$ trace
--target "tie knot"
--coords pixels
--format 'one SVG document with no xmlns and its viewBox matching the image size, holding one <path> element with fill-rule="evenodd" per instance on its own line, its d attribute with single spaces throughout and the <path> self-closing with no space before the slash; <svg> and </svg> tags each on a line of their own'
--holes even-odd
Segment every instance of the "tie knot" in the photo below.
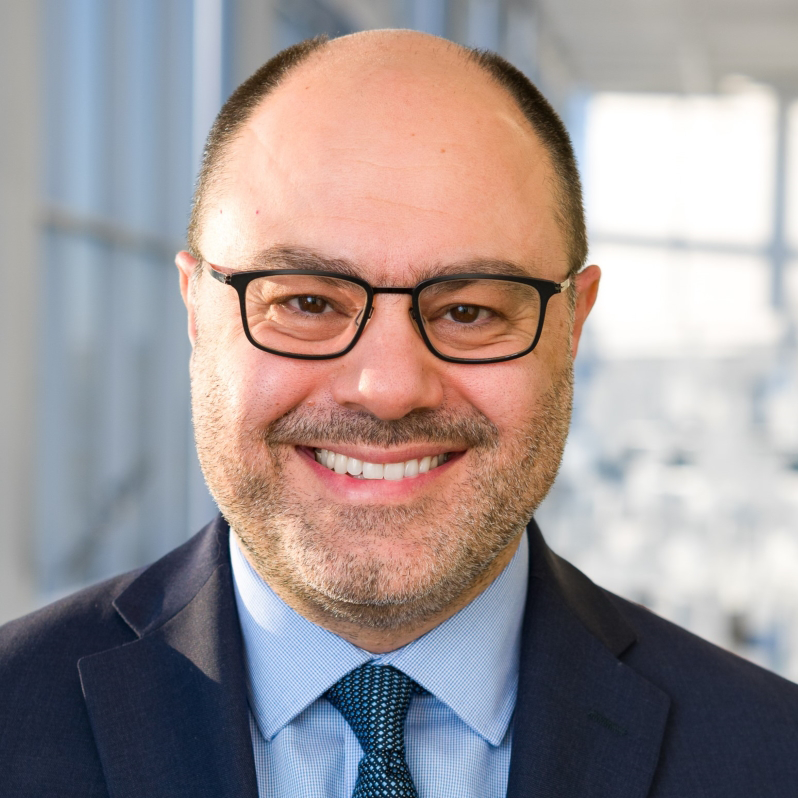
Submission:
<svg viewBox="0 0 798 798">
<path fill-rule="evenodd" d="M 390 666 L 365 664 L 347 674 L 325 693 L 326 697 L 347 720 L 366 755 L 382 751 L 404 751 L 404 725 L 412 694 L 424 692 L 422 688 L 402 672 Z"/>
</svg>

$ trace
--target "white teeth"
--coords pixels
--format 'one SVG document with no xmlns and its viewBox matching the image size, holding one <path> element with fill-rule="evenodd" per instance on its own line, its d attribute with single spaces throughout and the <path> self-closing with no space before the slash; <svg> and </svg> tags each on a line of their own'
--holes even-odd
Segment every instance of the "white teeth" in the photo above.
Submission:
<svg viewBox="0 0 798 798">
<path fill-rule="evenodd" d="M 355 458 L 347 458 L 347 470 L 350 475 L 355 476 L 362 474 L 363 468 L 363 461 Z"/>
<path fill-rule="evenodd" d="M 363 461 L 363 476 L 367 479 L 382 479 L 384 476 L 384 468 L 383 464 L 375 464 Z"/>
<path fill-rule="evenodd" d="M 449 454 L 444 454 L 415 459 L 404 462 L 380 464 L 370 463 L 325 449 L 316 449 L 314 452 L 316 461 L 338 474 L 348 474 L 354 477 L 369 479 L 383 479 L 397 481 L 406 478 L 410 478 L 426 473 L 444 463 L 448 460 Z"/>
<path fill-rule="evenodd" d="M 405 466 L 404 462 L 397 463 L 385 464 L 384 469 L 384 478 L 387 480 L 392 480 L 394 481 L 404 479 L 404 474 Z"/>
</svg>

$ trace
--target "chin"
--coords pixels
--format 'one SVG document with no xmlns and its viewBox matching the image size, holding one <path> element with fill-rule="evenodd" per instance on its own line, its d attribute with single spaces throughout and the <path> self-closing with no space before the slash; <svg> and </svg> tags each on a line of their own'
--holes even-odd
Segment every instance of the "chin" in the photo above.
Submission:
<svg viewBox="0 0 798 798">
<path fill-rule="evenodd" d="M 391 546 L 389 551 L 375 551 L 372 547 L 362 548 L 342 556 L 338 554 L 321 560 L 302 557 L 297 570 L 300 580 L 312 590 L 330 601 L 378 607 L 411 603 L 421 599 L 435 590 L 441 580 L 439 569 L 419 552 L 413 553 L 405 549 L 403 554 L 395 554 L 397 547 Z"/>
<path fill-rule="evenodd" d="M 277 559 L 282 562 L 282 567 L 272 570 L 271 579 L 278 580 L 285 591 L 300 597 L 306 607 L 314 608 L 316 613 L 360 626 L 376 629 L 399 629 L 430 618 L 442 612 L 474 583 L 493 558 L 476 560 L 458 540 L 430 540 L 409 531 L 403 536 L 383 526 L 378 537 L 360 535 L 358 545 L 347 545 L 347 541 L 328 539 L 312 543 L 295 541 L 284 548 Z"/>
<path fill-rule="evenodd" d="M 391 630 L 411 626 L 441 613 L 462 593 L 463 588 L 458 579 L 456 585 L 435 580 L 440 575 L 416 568 L 398 566 L 395 562 L 387 565 L 377 558 L 363 562 L 355 570 L 318 569 L 313 574 L 302 574 L 306 600 L 325 615 L 364 628 Z"/>
</svg>

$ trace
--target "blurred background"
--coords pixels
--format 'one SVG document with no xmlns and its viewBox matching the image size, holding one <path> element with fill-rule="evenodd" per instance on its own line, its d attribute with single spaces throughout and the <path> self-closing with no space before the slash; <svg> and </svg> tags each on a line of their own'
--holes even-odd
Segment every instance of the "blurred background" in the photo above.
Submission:
<svg viewBox="0 0 798 798">
<path fill-rule="evenodd" d="M 560 477 L 538 516 L 552 546 L 602 584 L 771 669 L 798 680 L 798 2 L 792 0 L 289 0 L 6 0 L 0 6 L 0 432 L 0 622 L 86 584 L 152 560 L 188 537 L 215 513 L 194 455 L 189 412 L 188 345 L 173 256 L 183 243 L 192 187 L 204 138 L 220 104 L 236 85 L 276 51 L 308 36 L 393 26 L 416 28 L 501 52 L 529 75 L 555 104 L 570 130 L 583 171 L 593 260 L 605 269 L 600 300 L 588 324 L 578 362 L 574 424 Z"/>
</svg>

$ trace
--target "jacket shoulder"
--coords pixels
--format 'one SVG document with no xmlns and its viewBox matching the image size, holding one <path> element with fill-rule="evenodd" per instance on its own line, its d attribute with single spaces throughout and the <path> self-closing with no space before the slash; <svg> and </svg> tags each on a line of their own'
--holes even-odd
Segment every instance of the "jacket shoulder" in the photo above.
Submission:
<svg viewBox="0 0 798 798">
<path fill-rule="evenodd" d="M 598 586 L 571 564 L 548 550 L 536 526 L 532 530 L 533 546 L 537 547 L 538 572 L 588 631 L 626 665 L 632 668 L 671 697 L 677 707 L 692 707 L 699 711 L 748 711 L 770 716 L 772 710 L 793 736 L 798 735 L 798 685 L 713 644 L 664 619 L 642 606 L 618 596 Z"/>
<path fill-rule="evenodd" d="M 19 796 L 59 795 L 65 798 L 106 797 L 107 791 L 83 692 L 78 664 L 83 658 L 129 644 L 182 609 L 213 571 L 226 549 L 222 544 L 228 528 L 219 517 L 197 535 L 150 566 L 118 576 L 64 598 L 0 628 L 0 793 Z"/>
<path fill-rule="evenodd" d="M 622 657 L 623 661 L 649 676 L 654 681 L 661 682 L 671 695 L 691 698 L 721 696 L 732 690 L 740 702 L 749 699 L 759 702 L 770 699 L 787 703 L 792 707 L 798 707 L 798 685 L 778 675 L 708 641 L 661 617 L 644 607 L 603 590 L 602 591 L 629 621 L 636 631 L 637 643 Z M 706 695 L 706 682 L 711 682 L 714 688 L 712 694 Z M 794 722 L 798 730 L 798 715 Z"/>
<path fill-rule="evenodd" d="M 529 527 L 534 552 L 530 584 L 539 583 L 534 599 L 549 610 L 548 634 L 563 636 L 570 644 L 559 648 L 560 668 L 581 639 L 583 656 L 593 657 L 591 673 L 585 673 L 586 662 L 581 662 L 583 683 L 588 683 L 611 654 L 617 678 L 630 683 L 641 680 L 667 700 L 667 716 L 661 728 L 660 747 L 649 798 L 757 796 L 772 798 L 798 794 L 798 686 L 708 642 L 643 608 L 595 585 L 585 574 L 547 549 L 536 526 Z M 638 713 L 643 726 L 654 708 L 647 701 L 624 705 L 624 711 Z M 593 688 L 608 691 L 604 699 L 612 704 L 614 677 Z M 574 619 L 595 645 L 584 646 L 585 637 L 573 624 Z M 539 645 L 543 623 L 538 620 L 534 642 Z M 531 611 L 529 625 L 536 615 Z"/>
<path fill-rule="evenodd" d="M 113 609 L 113 598 L 138 575 L 134 572 L 88 588 L 0 627 L 0 751 L 0 780 L 10 795 L 106 796 L 100 764 L 82 694 L 77 662 L 86 655 L 131 641 L 136 636 Z"/>
<path fill-rule="evenodd" d="M 113 607 L 113 600 L 141 573 L 142 569 L 118 576 L 79 591 L 0 627 L 0 681 L 11 670 L 32 665 L 34 660 L 87 655 L 124 641 L 132 634 Z M 55 667 L 55 662 L 45 663 L 45 667 Z"/>
<path fill-rule="evenodd" d="M 671 697 L 671 708 L 653 795 L 670 795 L 684 789 L 687 778 L 694 793 L 709 796 L 735 794 L 741 783 L 769 785 L 763 794 L 788 794 L 798 783 L 798 685 L 700 638 L 640 606 L 603 591 L 635 628 L 638 641 L 620 658 Z M 684 769 L 685 762 L 692 762 L 689 779 Z"/>
</svg>

